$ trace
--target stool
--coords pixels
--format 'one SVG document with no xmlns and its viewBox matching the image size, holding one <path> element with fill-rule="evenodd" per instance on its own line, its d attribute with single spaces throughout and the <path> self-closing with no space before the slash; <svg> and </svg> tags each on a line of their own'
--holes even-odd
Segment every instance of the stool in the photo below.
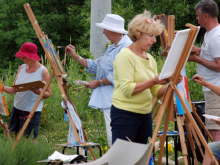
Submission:
<svg viewBox="0 0 220 165">
<path fill-rule="evenodd" d="M 177 148 L 176 150 L 177 142 L 177 137 L 179 137 L 179 132 L 167 132 L 166 137 L 166 165 L 168 165 L 168 139 L 169 137 L 173 137 L 174 139 L 174 148 L 175 160 L 175 164 L 179 164 L 178 163 L 177 155 L 178 157 L 177 152 Z M 159 136 L 163 134 L 163 132 L 158 132 L 158 135 L 156 136 Z M 186 142 L 188 145 L 188 139 L 186 136 L 185 140 L 186 138 Z M 187 134 L 188 133 L 184 132 L 184 135 L 187 136 Z"/>
</svg>

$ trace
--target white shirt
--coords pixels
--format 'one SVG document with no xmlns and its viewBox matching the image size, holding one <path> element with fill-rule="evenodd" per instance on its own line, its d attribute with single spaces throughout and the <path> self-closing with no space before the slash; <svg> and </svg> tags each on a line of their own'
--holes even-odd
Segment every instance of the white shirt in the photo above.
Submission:
<svg viewBox="0 0 220 165">
<path fill-rule="evenodd" d="M 210 61 L 215 61 L 215 57 L 216 58 L 220 57 L 220 25 L 205 33 L 204 38 L 203 45 L 202 43 L 201 49 L 200 58 Z M 202 76 L 203 76 L 205 80 L 215 85 L 220 86 L 220 72 L 219 72 L 212 70 L 211 70 L 200 64 L 198 64 L 197 67 L 197 73 Z M 211 90 L 207 88 L 203 86 L 203 91 L 208 91 Z"/>
</svg>

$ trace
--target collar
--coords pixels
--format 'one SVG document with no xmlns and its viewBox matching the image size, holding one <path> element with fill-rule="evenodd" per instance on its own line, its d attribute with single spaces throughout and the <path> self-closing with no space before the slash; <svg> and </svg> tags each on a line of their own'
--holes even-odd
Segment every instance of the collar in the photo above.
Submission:
<svg viewBox="0 0 220 165">
<path fill-rule="evenodd" d="M 128 35 L 125 34 L 118 43 L 117 45 L 113 44 L 112 46 L 116 48 L 117 47 L 122 44 L 128 39 L 129 39 Z"/>
</svg>

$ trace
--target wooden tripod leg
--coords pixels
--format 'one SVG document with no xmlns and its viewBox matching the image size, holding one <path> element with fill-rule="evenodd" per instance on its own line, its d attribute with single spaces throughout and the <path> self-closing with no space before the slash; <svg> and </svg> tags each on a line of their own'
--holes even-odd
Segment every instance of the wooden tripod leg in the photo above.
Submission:
<svg viewBox="0 0 220 165">
<path fill-rule="evenodd" d="M 190 122 L 187 116 L 186 117 L 185 122 L 186 120 L 185 126 L 187 131 L 188 137 L 190 144 L 191 149 L 193 154 L 194 160 L 195 158 L 196 165 L 198 165 L 198 162 L 195 150 L 195 147 L 192 135 L 191 131 Z"/>
<path fill-rule="evenodd" d="M 156 98 L 155 97 L 152 101 L 152 109 L 153 111 L 153 107 L 156 105 L 158 99 Z"/>
<path fill-rule="evenodd" d="M 7 137 L 9 137 L 10 140 L 12 140 L 12 137 L 7 125 L 7 123 L 5 123 L 1 117 L 0 115 L 0 124 Z"/>
<path fill-rule="evenodd" d="M 69 102 L 71 103 L 74 108 L 75 111 L 78 116 L 79 116 L 77 112 L 76 108 L 69 94 L 65 88 L 65 92 L 67 96 L 68 99 L 69 97 Z M 83 133 L 85 141 L 88 142 L 88 137 L 83 126 L 82 122 L 81 121 Z M 94 153 L 91 147 L 89 147 L 90 153 L 91 153 L 94 160 L 96 160 L 95 154 Z"/>
<path fill-rule="evenodd" d="M 197 125 L 189 110 L 186 105 L 181 96 L 177 88 L 176 87 L 175 85 L 174 88 L 174 89 L 181 103 L 181 104 L 183 107 L 187 116 L 192 124 L 192 125 L 194 128 L 196 132 L 204 147 L 206 151 L 209 155 L 211 159 L 211 160 L 215 160 L 212 162 L 216 165 L 219 165 L 213 154 L 208 145 L 205 139 Z"/>
<path fill-rule="evenodd" d="M 213 138 L 209 131 L 206 129 L 204 124 L 198 115 L 195 109 L 194 108 L 193 106 L 193 110 L 192 110 L 194 115 L 199 123 L 200 123 L 201 126 L 212 142 L 213 142 Z"/>
<path fill-rule="evenodd" d="M 195 138 L 197 145 L 199 148 L 201 154 L 204 158 L 204 154 L 201 147 L 201 144 L 195 131 L 192 125 L 190 123 L 190 128 L 192 132 L 194 138 Z"/>
<path fill-rule="evenodd" d="M 28 125 L 31 120 L 32 117 L 40 102 L 43 97 L 43 96 L 51 82 L 55 74 L 53 71 L 49 78 L 41 92 L 30 113 L 23 126 L 13 146 L 11 152 L 12 153 L 16 145 L 21 138 Z"/>
<path fill-rule="evenodd" d="M 177 116 L 176 119 L 177 117 L 177 122 L 178 126 L 179 134 L 181 145 L 182 151 L 184 158 L 184 164 L 187 165 L 188 165 L 187 157 L 188 155 L 186 146 L 185 141 L 185 139 L 183 127 L 181 119 L 181 116 Z"/>
<path fill-rule="evenodd" d="M 66 98 L 63 98 L 64 104 L 65 104 L 66 110 L 67 111 L 70 122 L 74 135 L 76 139 L 76 142 L 81 142 L 78 134 L 77 129 L 74 123 L 70 113 L 69 109 L 67 105 Z M 79 147 L 79 151 L 81 155 L 84 155 L 81 147 Z"/>
<path fill-rule="evenodd" d="M 76 142 L 80 142 L 80 139 L 75 125 L 69 111 L 68 106 L 67 108 L 67 112 L 70 122 L 74 135 L 76 139 Z M 56 76 L 57 81 L 61 94 L 64 98 L 64 95 L 66 100 L 67 96 L 65 91 L 65 87 L 64 89 L 65 86 L 63 82 L 63 77 L 59 76 Z M 83 154 L 82 149 L 83 148 L 79 147 L 79 151 L 82 156 Z"/>
<path fill-rule="evenodd" d="M 152 119 L 154 119 L 161 105 L 159 101 L 158 103 L 155 110 L 154 111 L 152 115 Z M 156 118 L 155 121 L 156 122 L 157 122 Z"/>
<path fill-rule="evenodd" d="M 166 120 L 164 125 L 164 129 L 162 138 L 160 138 L 160 152 L 158 162 L 158 164 L 161 164 L 162 160 L 163 153 L 164 149 L 164 145 L 166 138 L 166 136 L 169 124 L 170 118 L 171 115 L 173 110 L 174 110 L 173 101 L 173 100 L 174 99 L 170 99 L 170 101 L 168 105 L 167 115 L 166 116 Z M 171 98 L 173 98 L 174 92 L 171 96 Z"/>
<path fill-rule="evenodd" d="M 173 90 L 171 86 L 168 86 L 167 92 L 166 93 L 164 97 L 164 99 L 159 111 L 158 116 L 158 121 L 156 125 L 156 127 L 154 131 L 153 136 L 153 137 L 148 141 L 152 143 L 152 144 L 149 156 L 148 155 L 148 160 L 147 165 L 148 165 L 150 160 L 151 154 L 154 148 L 154 146 L 157 136 L 158 132 L 160 128 L 161 123 L 165 113 L 166 109 L 171 97 Z"/>
</svg>

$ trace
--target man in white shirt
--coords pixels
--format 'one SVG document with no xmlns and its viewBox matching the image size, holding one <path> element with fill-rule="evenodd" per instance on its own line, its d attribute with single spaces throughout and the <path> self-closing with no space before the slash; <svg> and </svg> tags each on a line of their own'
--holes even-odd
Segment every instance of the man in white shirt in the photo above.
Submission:
<svg viewBox="0 0 220 165">
<path fill-rule="evenodd" d="M 193 49 L 196 53 L 191 54 L 188 61 L 198 62 L 197 69 L 197 73 L 202 76 L 203 76 L 205 80 L 217 86 L 220 86 L 220 27 L 218 21 L 218 7 L 215 1 L 211 0 L 202 0 L 195 5 L 195 9 L 197 17 L 196 18 L 200 26 L 205 28 L 206 32 L 204 36 L 204 40 L 201 48 L 195 47 L 194 45 Z M 220 116 L 220 97 L 214 93 L 208 88 L 203 86 L 203 90 L 206 103 L 205 108 L 205 113 L 211 115 Z M 215 141 L 220 141 L 220 126 L 216 123 L 210 120 L 206 120 L 206 130 L 207 128 Z"/>
</svg>

